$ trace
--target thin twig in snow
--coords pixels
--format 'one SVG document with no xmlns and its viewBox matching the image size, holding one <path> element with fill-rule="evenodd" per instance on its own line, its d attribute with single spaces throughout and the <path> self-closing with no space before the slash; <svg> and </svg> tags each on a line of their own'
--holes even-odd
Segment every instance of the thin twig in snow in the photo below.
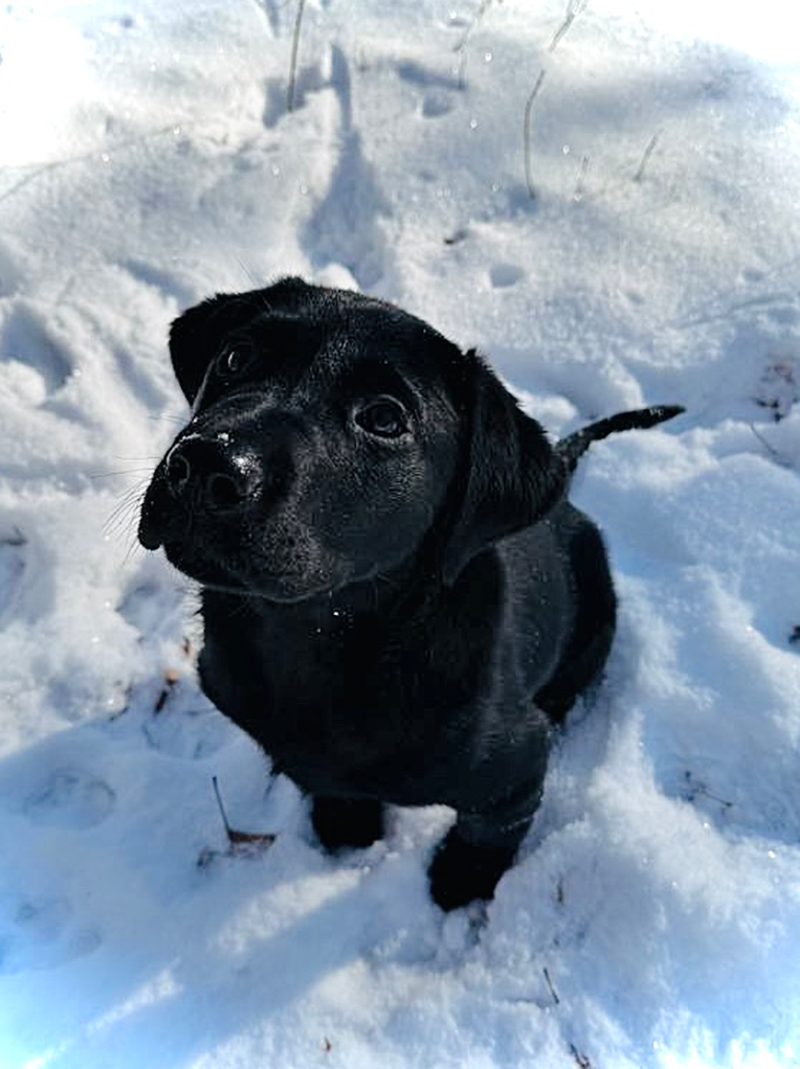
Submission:
<svg viewBox="0 0 800 1069">
<path fill-rule="evenodd" d="M 297 63 L 300 36 L 305 3 L 305 0 L 298 0 L 298 4 L 293 37 L 289 76 L 287 91 L 287 111 L 292 112 L 294 108 L 294 101 L 296 81 Z"/>
<path fill-rule="evenodd" d="M 756 428 L 753 423 L 749 423 L 748 425 L 755 436 L 767 450 L 772 457 L 777 460 L 781 459 L 779 452 L 774 448 Z"/>
<path fill-rule="evenodd" d="M 543 972 L 548 988 L 554 1003 L 556 1006 L 560 1004 L 560 998 L 553 984 L 547 967 L 543 967 Z"/>
<path fill-rule="evenodd" d="M 569 30 L 576 17 L 584 11 L 588 0 L 569 0 L 565 17 L 562 23 L 555 33 L 548 50 L 552 53 Z"/>
<path fill-rule="evenodd" d="M 462 37 L 459 43 L 455 46 L 454 51 L 459 55 L 458 78 L 459 89 L 464 89 L 467 52 L 467 47 L 472 36 L 486 12 L 495 0 L 480 0 L 479 6 L 473 18 Z"/>
<path fill-rule="evenodd" d="M 213 788 L 215 793 L 217 802 L 225 831 L 229 839 L 231 835 L 231 829 L 222 800 L 217 778 L 216 775 L 212 777 Z"/>
<path fill-rule="evenodd" d="M 531 115 L 534 102 L 543 82 L 546 73 L 543 68 L 540 72 L 534 87 L 527 100 L 524 113 L 524 156 L 526 180 L 528 191 L 531 198 L 535 200 L 536 194 L 532 174 L 531 145 Z"/>
<path fill-rule="evenodd" d="M 592 1069 L 592 1064 L 589 1058 L 578 1050 L 578 1049 L 574 1044 L 570 1043 L 570 1052 L 573 1058 L 580 1069 Z"/>
<path fill-rule="evenodd" d="M 581 159 L 580 167 L 573 196 L 573 200 L 578 201 L 582 199 L 585 178 L 589 167 L 589 157 L 585 155 Z"/>
<path fill-rule="evenodd" d="M 683 796 L 686 801 L 693 803 L 698 796 L 704 797 L 721 805 L 725 811 L 733 808 L 734 804 L 733 802 L 726 800 L 711 792 L 704 783 L 695 779 L 691 771 L 687 770 L 684 774 L 684 780 L 687 785 Z"/>
<path fill-rule="evenodd" d="M 660 133 L 656 133 L 649 141 L 645 149 L 638 169 L 634 177 L 634 181 L 639 182 L 642 180 L 647 164 L 658 143 L 660 137 Z"/>
<path fill-rule="evenodd" d="M 276 835 L 268 833 L 257 833 L 243 832 L 231 827 L 222 800 L 217 778 L 213 775 L 212 782 L 223 824 L 231 848 L 238 848 L 246 850 L 267 849 L 275 841 Z"/>
</svg>

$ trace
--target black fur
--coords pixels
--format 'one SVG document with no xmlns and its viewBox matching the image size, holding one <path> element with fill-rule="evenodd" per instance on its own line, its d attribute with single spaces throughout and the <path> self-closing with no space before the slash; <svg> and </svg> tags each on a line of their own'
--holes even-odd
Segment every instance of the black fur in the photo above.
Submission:
<svg viewBox="0 0 800 1069">
<path fill-rule="evenodd" d="M 446 910 L 488 896 L 513 858 L 541 796 L 552 728 L 602 669 L 613 637 L 616 603 L 602 540 L 594 524 L 564 499 L 569 471 L 591 438 L 581 434 L 556 450 L 475 352 L 462 352 L 423 322 L 381 301 L 286 279 L 263 291 L 214 297 L 176 319 L 170 337 L 174 369 L 194 413 L 153 475 L 142 509 L 139 538 L 148 549 L 163 545 L 170 561 L 201 584 L 205 640 L 199 663 L 202 685 L 217 707 L 258 741 L 275 764 L 313 797 L 312 824 L 326 849 L 366 845 L 383 834 L 383 805 L 448 804 L 457 810 L 457 821 L 431 862 L 432 897 Z"/>
</svg>

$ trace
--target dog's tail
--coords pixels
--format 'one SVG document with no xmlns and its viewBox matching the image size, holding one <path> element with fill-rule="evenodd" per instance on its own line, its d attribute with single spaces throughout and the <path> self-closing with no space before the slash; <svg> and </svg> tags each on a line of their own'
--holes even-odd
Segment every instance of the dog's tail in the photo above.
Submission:
<svg viewBox="0 0 800 1069">
<path fill-rule="evenodd" d="M 563 460 L 569 472 L 574 471 L 580 458 L 593 442 L 605 438 L 611 434 L 632 429 L 646 429 L 677 416 L 686 410 L 681 406 L 675 405 L 666 405 L 620 413 L 594 423 L 568 436 L 557 443 L 556 451 Z"/>
</svg>

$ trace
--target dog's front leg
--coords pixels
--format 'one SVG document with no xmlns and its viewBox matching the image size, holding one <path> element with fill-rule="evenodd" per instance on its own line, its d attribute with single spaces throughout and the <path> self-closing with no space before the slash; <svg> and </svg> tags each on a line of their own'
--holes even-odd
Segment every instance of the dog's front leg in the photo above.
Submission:
<svg viewBox="0 0 800 1069">
<path fill-rule="evenodd" d="M 382 803 L 375 799 L 314 796 L 311 817 L 314 830 L 321 845 L 332 852 L 342 848 L 366 847 L 384 836 L 384 816 Z"/>
<path fill-rule="evenodd" d="M 437 849 L 429 869 L 431 895 L 440 908 L 447 911 L 463 906 L 476 899 L 491 899 L 501 877 L 510 866 L 527 831 L 541 796 L 541 787 L 520 792 L 485 812 L 460 812 L 454 825 Z"/>
</svg>

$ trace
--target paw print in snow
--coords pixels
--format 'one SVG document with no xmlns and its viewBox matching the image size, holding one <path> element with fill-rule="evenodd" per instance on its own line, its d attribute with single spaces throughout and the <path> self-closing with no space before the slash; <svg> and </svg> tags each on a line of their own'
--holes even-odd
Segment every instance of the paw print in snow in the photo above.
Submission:
<svg viewBox="0 0 800 1069">
<path fill-rule="evenodd" d="M 12 974 L 33 969 L 46 969 L 56 967 L 93 951 L 102 944 L 102 935 L 92 926 L 80 927 L 74 923 L 74 911 L 68 900 L 62 896 L 49 896 L 2 894 L 0 898 L 0 974 Z"/>
<path fill-rule="evenodd" d="M 800 361 L 791 357 L 773 358 L 763 372 L 756 389 L 754 400 L 759 406 L 770 409 L 776 422 L 788 416 L 793 405 L 800 400 Z"/>
<path fill-rule="evenodd" d="M 87 828 L 99 824 L 108 817 L 115 804 L 115 793 L 109 785 L 91 774 L 78 769 L 63 768 L 54 771 L 42 785 L 28 795 L 23 804 L 23 811 L 34 823 L 76 828 Z"/>
</svg>

